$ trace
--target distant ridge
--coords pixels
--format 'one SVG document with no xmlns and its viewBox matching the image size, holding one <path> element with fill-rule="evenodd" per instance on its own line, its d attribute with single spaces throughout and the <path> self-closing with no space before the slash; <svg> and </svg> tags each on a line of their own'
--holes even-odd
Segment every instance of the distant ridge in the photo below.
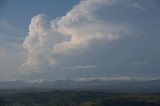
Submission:
<svg viewBox="0 0 160 106">
<path fill-rule="evenodd" d="M 160 92 L 160 80 L 156 79 L 158 80 L 99 80 L 97 79 L 85 81 L 84 80 L 78 81 L 73 80 L 61 79 L 62 80 L 48 81 L 50 80 L 36 81 L 29 82 L 17 81 L 0 81 L 0 90 L 13 90 L 20 89 L 31 90 L 35 89 L 44 90 L 69 90 L 89 90 L 96 91 L 113 92 L 143 92 L 141 93 L 146 92 L 152 93 L 155 92 Z"/>
</svg>

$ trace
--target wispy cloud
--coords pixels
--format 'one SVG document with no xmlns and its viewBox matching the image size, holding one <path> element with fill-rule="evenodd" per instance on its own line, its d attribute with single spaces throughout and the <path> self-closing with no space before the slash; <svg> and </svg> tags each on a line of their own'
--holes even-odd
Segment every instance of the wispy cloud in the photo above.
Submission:
<svg viewBox="0 0 160 106">
<path fill-rule="evenodd" d="M 15 26 L 11 24 L 6 21 L 0 21 L 0 29 L 4 31 L 6 30 L 7 31 L 14 33 L 24 34 L 24 30 L 21 28 Z"/>
<path fill-rule="evenodd" d="M 21 48 L 22 50 L 22 43 L 24 39 L 24 36 L 23 36 L 25 33 L 25 31 L 21 28 L 15 26 L 5 21 L 0 21 L 0 45 L 1 43 L 0 47 L 3 48 L 8 49 L 6 48 L 10 49 L 14 49 L 12 48 L 16 49 L 20 49 Z"/>
<path fill-rule="evenodd" d="M 148 9 L 144 7 L 140 4 L 136 3 L 131 3 L 133 4 L 128 4 L 128 6 L 134 8 L 142 10 L 146 10 Z"/>
<path fill-rule="evenodd" d="M 61 67 L 61 69 L 65 69 L 76 70 L 90 70 L 101 69 L 102 67 L 101 66 L 93 65 L 76 65 L 78 66 L 73 66 Z"/>
<path fill-rule="evenodd" d="M 151 62 L 149 61 L 140 61 L 131 63 L 133 65 L 144 65 L 151 64 Z"/>
</svg>

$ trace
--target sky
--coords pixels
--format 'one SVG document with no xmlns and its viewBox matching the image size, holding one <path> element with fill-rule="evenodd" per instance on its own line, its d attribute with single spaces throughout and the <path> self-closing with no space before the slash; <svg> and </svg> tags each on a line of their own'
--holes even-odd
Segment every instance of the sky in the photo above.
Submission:
<svg viewBox="0 0 160 106">
<path fill-rule="evenodd" d="M 156 78 L 160 76 L 160 11 L 160 4 L 159 0 L 67 0 L 1 0 L 0 3 L 0 80 L 43 80 L 41 79 L 47 80 L 85 78 L 110 78 L 114 77 L 121 78 Z"/>
</svg>

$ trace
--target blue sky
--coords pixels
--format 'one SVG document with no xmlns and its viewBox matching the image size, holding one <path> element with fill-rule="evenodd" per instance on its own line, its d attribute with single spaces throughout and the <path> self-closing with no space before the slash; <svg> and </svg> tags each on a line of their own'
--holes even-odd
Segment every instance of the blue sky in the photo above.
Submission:
<svg viewBox="0 0 160 106">
<path fill-rule="evenodd" d="M 18 27 L 26 28 L 27 29 L 30 22 L 31 18 L 37 14 L 44 14 L 49 15 L 49 17 L 54 19 L 55 18 L 62 16 L 68 11 L 76 4 L 77 4 L 79 0 L 73 0 L 67 1 L 67 2 L 63 0 L 59 0 L 55 1 L 51 0 L 44 1 L 44 0 L 12 0 L 14 1 L 7 0 L 3 0 L 3 2 L 1 4 L 1 14 L 2 14 L 0 18 L 2 21 L 6 21 L 17 26 Z"/>
<path fill-rule="evenodd" d="M 159 77 L 160 63 L 160 29 L 159 31 L 160 23 L 160 12 L 159 14 L 160 6 L 160 2 L 157 0 L 101 0 L 98 1 L 94 0 L 71 0 L 67 1 L 63 0 L 11 0 L 5 0 L 0 3 L 0 57 L 0 80 L 31 80 L 44 79 L 53 80 L 63 78 L 88 78 L 119 77 Z"/>
</svg>

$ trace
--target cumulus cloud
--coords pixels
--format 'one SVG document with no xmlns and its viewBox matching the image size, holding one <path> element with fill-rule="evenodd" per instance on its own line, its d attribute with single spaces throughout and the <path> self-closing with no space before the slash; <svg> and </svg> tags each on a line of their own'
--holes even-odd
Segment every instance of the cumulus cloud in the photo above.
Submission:
<svg viewBox="0 0 160 106">
<path fill-rule="evenodd" d="M 29 27 L 29 31 L 28 35 L 25 39 L 24 44 L 23 42 L 23 47 L 28 51 L 28 55 L 27 62 L 25 64 L 29 66 L 35 65 L 46 64 L 51 63 L 49 64 L 54 64 L 54 61 L 51 61 L 49 60 L 52 53 L 52 46 L 59 42 L 61 38 L 59 33 L 53 32 L 52 32 L 48 23 L 50 23 L 49 22 L 44 14 L 41 14 L 32 18 L 31 23 Z"/>
<path fill-rule="evenodd" d="M 33 17 L 30 24 L 29 29 L 28 35 L 25 39 L 23 46 L 27 51 L 28 53 L 27 59 L 24 65 L 24 66 L 28 66 L 49 65 L 56 65 L 57 61 L 60 56 L 72 55 L 76 54 L 77 51 L 82 51 L 91 46 L 93 42 L 111 41 L 117 39 L 126 33 L 127 33 L 127 26 L 120 24 L 112 23 L 108 21 L 106 20 L 108 19 L 101 19 L 99 15 L 98 14 L 99 9 L 115 3 L 119 1 L 117 0 L 82 0 L 81 2 L 68 12 L 65 16 L 52 20 L 47 20 L 45 15 L 43 14 L 38 15 Z"/>
</svg>

